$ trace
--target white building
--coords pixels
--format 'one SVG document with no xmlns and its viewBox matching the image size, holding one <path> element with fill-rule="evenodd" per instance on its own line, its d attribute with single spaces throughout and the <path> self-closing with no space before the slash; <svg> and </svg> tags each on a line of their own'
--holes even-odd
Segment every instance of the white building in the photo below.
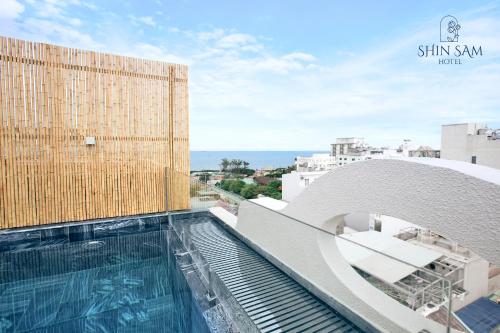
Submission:
<svg viewBox="0 0 500 333">
<path fill-rule="evenodd" d="M 494 130 L 488 128 L 485 124 L 473 123 L 466 123 L 462 124 L 442 125 L 441 150 L 441 158 L 445 159 L 469 162 L 475 164 L 479 164 L 495 168 L 500 169 L 500 129 Z"/>
<path fill-rule="evenodd" d="M 310 157 L 305 157 L 299 156 L 295 158 L 296 171 L 289 174 L 284 174 L 282 181 L 282 196 L 284 201 L 291 201 L 305 188 L 315 180 L 327 172 L 338 166 L 346 165 L 355 162 L 373 159 L 387 159 L 408 157 L 410 148 L 410 140 L 406 140 L 396 149 L 386 148 L 388 147 L 377 148 L 371 147 L 365 143 L 365 138 L 351 138 L 337 138 L 335 144 L 331 144 L 331 154 L 314 154 Z"/>
<path fill-rule="evenodd" d="M 294 171 L 291 173 L 282 175 L 282 200 L 289 202 L 291 201 L 307 187 L 318 178 L 325 174 L 328 171 L 316 171 L 308 172 Z"/>
<path fill-rule="evenodd" d="M 455 291 L 456 297 L 453 304 L 453 312 L 481 297 L 488 295 L 489 285 L 494 283 L 493 279 L 489 279 L 490 266 L 488 262 L 469 250 L 452 241 L 438 235 L 430 230 L 400 219 L 380 214 L 370 214 L 354 213 L 344 217 L 344 233 L 355 239 L 359 239 L 364 247 L 359 249 L 350 244 L 339 244 L 340 250 L 351 264 L 367 273 L 372 275 L 390 285 L 395 284 L 392 288 L 398 289 L 399 286 L 414 282 L 407 278 L 404 267 L 400 263 L 392 262 L 388 257 L 380 257 L 378 265 L 373 263 L 377 258 L 375 254 L 365 249 L 375 249 L 382 245 L 392 248 L 392 252 L 396 254 L 395 248 L 400 246 L 399 259 L 405 262 L 412 263 L 412 258 L 421 255 L 419 249 L 431 250 L 434 254 L 423 267 L 427 269 L 446 276 L 454 282 L 457 287 Z M 409 296 L 409 293 L 397 293 L 392 295 L 403 300 Z M 397 276 L 397 270 L 401 274 L 397 280 L 388 278 Z M 364 252 L 364 256 L 360 256 L 359 251 Z M 395 269 L 387 269 L 393 265 Z M 409 250 L 412 244 L 414 250 Z M 366 257 L 373 257 L 369 261 Z M 422 289 L 411 286 L 417 290 Z M 426 256 L 422 255 L 420 259 Z"/>
<path fill-rule="evenodd" d="M 315 171 L 327 171 L 333 169 L 336 165 L 336 160 L 335 156 L 332 156 L 328 154 L 314 154 L 310 157 L 304 157 L 300 156 L 296 157 L 295 162 L 296 166 L 296 170 L 300 172 Z"/>
<path fill-rule="evenodd" d="M 337 161 L 337 166 L 342 166 L 354 162 L 367 160 L 374 159 L 381 159 L 402 158 L 408 156 L 408 150 L 394 149 L 384 147 L 380 148 L 366 148 L 357 152 L 350 151 L 352 153 L 339 155 L 336 157 Z"/>
<path fill-rule="evenodd" d="M 428 146 L 421 146 L 417 149 L 409 150 L 408 155 L 410 157 L 425 157 L 436 158 L 440 158 L 440 150 L 437 150 L 432 148 Z"/>
<path fill-rule="evenodd" d="M 366 146 L 364 138 L 359 138 L 351 137 L 349 138 L 337 138 L 335 144 L 331 144 L 331 156 L 346 155 L 363 149 L 367 147 Z"/>
</svg>

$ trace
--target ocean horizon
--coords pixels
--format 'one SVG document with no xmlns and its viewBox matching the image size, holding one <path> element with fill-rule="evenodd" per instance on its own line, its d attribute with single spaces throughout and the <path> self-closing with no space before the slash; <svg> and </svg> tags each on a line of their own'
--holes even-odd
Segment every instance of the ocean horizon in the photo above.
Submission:
<svg viewBox="0 0 500 333">
<path fill-rule="evenodd" d="M 313 150 L 311 151 L 190 151 L 190 165 L 192 171 L 209 170 L 216 170 L 220 169 L 219 164 L 223 158 L 234 159 L 240 159 L 250 163 L 249 167 L 253 169 L 259 169 L 267 167 L 277 168 L 282 167 L 287 167 L 293 165 L 297 156 L 310 156 L 317 153 L 330 153 L 327 151 Z"/>
</svg>

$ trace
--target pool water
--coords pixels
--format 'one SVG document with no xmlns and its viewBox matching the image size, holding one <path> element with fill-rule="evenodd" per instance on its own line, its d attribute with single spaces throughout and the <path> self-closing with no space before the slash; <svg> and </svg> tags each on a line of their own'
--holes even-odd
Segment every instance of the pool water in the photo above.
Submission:
<svg viewBox="0 0 500 333">
<path fill-rule="evenodd" d="M 110 223 L 68 226 L 51 229 L 37 229 L 0 235 L 0 332 L 204 332 L 209 332 L 206 322 L 181 269 L 177 265 L 171 246 L 174 235 L 165 222 L 166 217 L 123 220 Z"/>
</svg>

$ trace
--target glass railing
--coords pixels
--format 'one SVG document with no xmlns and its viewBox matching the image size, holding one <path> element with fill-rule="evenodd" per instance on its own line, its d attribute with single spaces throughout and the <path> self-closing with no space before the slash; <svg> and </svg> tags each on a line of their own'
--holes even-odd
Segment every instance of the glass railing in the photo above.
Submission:
<svg viewBox="0 0 500 333">
<path fill-rule="evenodd" d="M 190 228 L 190 224 L 185 223 L 181 220 L 176 221 L 175 219 L 169 217 L 170 225 L 183 247 L 174 253 L 182 269 L 188 269 L 198 273 L 207 291 L 206 299 L 214 306 L 218 304 L 222 305 L 226 313 L 231 319 L 229 331 L 256 333 L 260 332 L 257 326 L 240 305 L 221 279 L 217 273 L 213 270 L 208 262 L 193 243 Z"/>
<path fill-rule="evenodd" d="M 452 321 L 457 322 L 457 318 L 453 315 L 452 310 L 453 295 L 455 291 L 454 284 L 449 278 L 425 267 L 420 267 L 413 264 L 367 246 L 342 235 L 337 235 L 332 232 L 272 209 L 252 201 L 247 202 L 264 209 L 287 218 L 308 228 L 315 229 L 320 232 L 329 236 L 339 238 L 367 250 L 404 265 L 411 266 L 414 270 L 409 279 L 405 284 L 389 284 L 353 266 L 353 269 L 375 287 L 379 289 L 397 301 L 413 310 L 417 310 L 421 311 L 426 310 L 430 312 L 439 311 L 444 314 L 444 318 L 440 318 L 435 321 L 446 327 L 446 332 L 451 332 Z M 462 325 L 463 329 L 467 330 L 466 326 Z M 432 308 L 438 306 L 437 310 Z"/>
<path fill-rule="evenodd" d="M 234 215 L 237 215 L 239 204 L 245 199 L 237 194 L 223 190 L 223 189 L 216 186 L 192 177 L 191 176 L 190 185 L 190 190 L 191 210 L 196 211 L 201 210 L 205 210 L 212 207 L 222 207 Z"/>
</svg>

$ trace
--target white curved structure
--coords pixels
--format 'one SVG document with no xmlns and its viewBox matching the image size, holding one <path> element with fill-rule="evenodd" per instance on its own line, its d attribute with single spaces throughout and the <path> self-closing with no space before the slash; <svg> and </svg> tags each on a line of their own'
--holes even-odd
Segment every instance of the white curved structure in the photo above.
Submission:
<svg viewBox="0 0 500 333">
<path fill-rule="evenodd" d="M 339 307 L 343 314 L 355 313 L 381 331 L 400 332 L 418 332 L 423 329 L 433 332 L 444 332 L 444 327 L 423 317 L 394 300 L 369 284 L 350 267 L 338 250 L 335 237 L 317 229 L 321 229 L 335 233 L 337 223 L 346 214 L 357 212 L 384 214 L 405 220 L 432 230 L 467 247 L 492 263 L 500 264 L 500 248 L 497 243 L 500 238 L 500 171 L 486 167 L 461 162 L 433 159 L 408 159 L 404 160 L 374 160 L 356 163 L 337 168 L 316 181 L 284 209 L 278 212 L 247 202 L 241 203 L 236 230 L 296 274 L 300 278 L 309 283 L 311 288 L 327 296 L 326 301 Z M 306 225 L 300 220 L 317 228 Z"/>
</svg>

